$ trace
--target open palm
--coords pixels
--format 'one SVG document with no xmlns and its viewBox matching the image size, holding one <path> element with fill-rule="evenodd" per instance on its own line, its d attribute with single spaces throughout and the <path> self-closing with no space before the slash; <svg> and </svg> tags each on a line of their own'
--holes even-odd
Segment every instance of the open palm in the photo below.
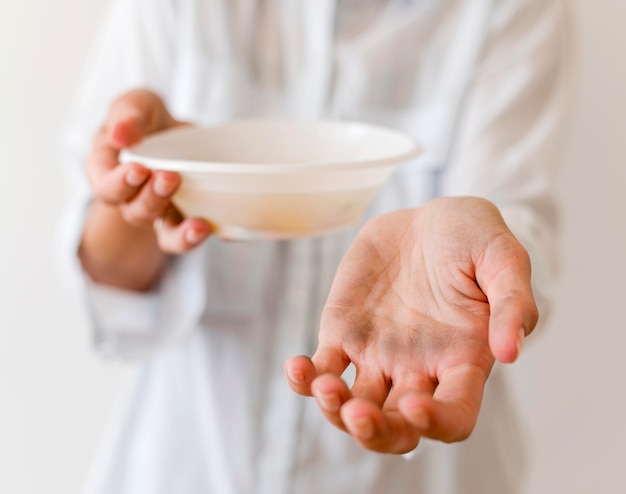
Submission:
<svg viewBox="0 0 626 494">
<path fill-rule="evenodd" d="M 440 198 L 418 209 L 400 211 L 377 217 L 365 225 L 340 265 L 322 316 L 318 348 L 313 358 L 295 357 L 286 362 L 289 385 L 298 393 L 316 398 L 321 410 L 329 421 L 349 433 L 364 447 L 380 452 L 403 453 L 414 449 L 423 435 L 448 442 L 466 439 L 473 429 L 481 404 L 484 385 L 496 358 L 504 362 L 512 362 L 517 358 L 523 337 L 532 331 L 537 321 L 537 311 L 530 285 L 530 262 L 526 252 L 506 226 L 496 207 L 486 200 L 475 198 Z M 351 362 L 356 368 L 356 377 L 351 389 L 340 377 Z"/>
</svg>

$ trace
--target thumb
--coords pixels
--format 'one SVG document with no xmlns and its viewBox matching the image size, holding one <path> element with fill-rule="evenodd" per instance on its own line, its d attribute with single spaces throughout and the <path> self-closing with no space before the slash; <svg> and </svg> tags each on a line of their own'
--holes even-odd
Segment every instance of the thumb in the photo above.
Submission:
<svg viewBox="0 0 626 494">
<path fill-rule="evenodd" d="M 178 124 L 169 113 L 160 96 L 153 92 L 146 90 L 135 90 L 126 93 L 119 97 L 111 104 L 105 125 L 111 146 L 117 149 L 121 149 L 138 143 L 148 134 L 174 126 Z"/>
<path fill-rule="evenodd" d="M 489 334 L 489 344 L 494 357 L 501 362 L 508 363 L 514 362 L 518 357 L 525 337 L 532 332 L 538 322 L 538 312 L 531 286 L 531 266 L 528 254 L 510 232 L 503 240 L 501 236 L 497 243 L 488 246 L 487 251 L 477 276 L 478 281 L 488 299 L 490 307 Z"/>
</svg>

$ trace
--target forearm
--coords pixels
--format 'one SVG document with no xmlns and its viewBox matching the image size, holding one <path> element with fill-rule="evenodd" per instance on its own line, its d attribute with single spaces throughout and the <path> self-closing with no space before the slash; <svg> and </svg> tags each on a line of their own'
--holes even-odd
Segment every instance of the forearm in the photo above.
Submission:
<svg viewBox="0 0 626 494">
<path fill-rule="evenodd" d="M 93 281 L 119 288 L 137 291 L 147 291 L 157 282 L 164 265 L 167 255 L 160 250 L 155 233 L 151 227 L 136 227 L 129 224 L 124 220 L 118 208 L 97 201 L 92 207 L 88 217 L 79 248 L 79 257 L 83 268 Z"/>
</svg>

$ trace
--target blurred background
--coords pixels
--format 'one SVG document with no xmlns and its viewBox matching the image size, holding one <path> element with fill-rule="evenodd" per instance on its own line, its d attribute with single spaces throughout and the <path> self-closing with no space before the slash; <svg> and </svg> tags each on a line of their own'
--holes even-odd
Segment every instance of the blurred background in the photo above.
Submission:
<svg viewBox="0 0 626 494">
<path fill-rule="evenodd" d="M 52 251 L 55 229 L 65 196 L 59 143 L 90 41 L 97 27 L 107 0 L 29 0 L 22 2 L 0 1 L 0 336 L 0 492 L 15 494 L 31 493 L 64 494 L 77 493 L 125 370 L 121 365 L 103 363 L 90 353 L 89 338 L 80 314 L 61 290 Z M 569 0 L 577 4 L 583 56 L 570 136 L 558 188 L 563 207 L 562 270 L 555 308 L 545 328 L 529 340 L 522 360 L 509 369 L 519 390 L 519 407 L 528 424 L 527 433 L 532 450 L 527 493 L 609 494 L 626 492 L 624 465 L 626 454 L 626 283 L 626 182 L 626 30 L 626 3 L 621 0 Z"/>
</svg>

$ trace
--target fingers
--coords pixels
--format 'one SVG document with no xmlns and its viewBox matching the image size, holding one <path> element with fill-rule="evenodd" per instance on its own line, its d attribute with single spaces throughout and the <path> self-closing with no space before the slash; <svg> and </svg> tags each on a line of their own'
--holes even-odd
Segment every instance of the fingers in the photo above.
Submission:
<svg viewBox="0 0 626 494">
<path fill-rule="evenodd" d="M 144 90 L 137 90 L 125 94 L 112 103 L 103 127 L 96 137 L 87 164 L 87 173 L 96 198 L 108 204 L 119 206 L 122 216 L 127 223 L 136 227 L 150 227 L 171 205 L 171 199 L 181 183 L 179 174 L 163 171 L 153 172 L 136 163 L 119 164 L 118 159 L 120 149 L 138 142 L 147 134 L 178 124 L 170 115 L 158 95 Z M 171 224 L 159 234 L 159 242 L 167 252 L 184 252 L 204 239 L 211 230 L 210 225 L 199 221 L 180 228 Z M 177 223 L 181 223 L 181 217 Z"/>
<path fill-rule="evenodd" d="M 375 408 L 379 409 L 384 402 L 389 392 L 389 387 L 383 378 L 374 379 L 358 376 L 351 390 L 339 376 L 332 374 L 324 374 L 314 379 L 311 386 L 311 393 L 315 398 L 318 405 L 327 420 L 340 429 L 353 433 L 345 422 L 343 406 L 354 401 L 371 404 Z M 354 420 L 353 429 L 360 429 L 367 426 L 367 424 L 361 424 L 359 415 Z"/>
<path fill-rule="evenodd" d="M 87 175 L 96 198 L 110 204 L 119 204 L 128 200 L 135 196 L 151 176 L 151 172 L 138 164 L 128 164 L 122 165 L 118 164 L 119 153 L 122 148 L 135 144 L 148 134 L 180 124 L 172 118 L 159 96 L 149 91 L 137 90 L 125 94 L 112 103 L 103 126 L 94 139 L 92 149 L 87 160 Z M 155 184 L 159 193 L 159 183 L 163 181 L 158 179 Z"/>
<path fill-rule="evenodd" d="M 284 369 L 288 384 L 293 391 L 303 396 L 312 396 L 311 385 L 313 381 L 318 375 L 316 368 L 309 357 L 303 356 L 290 357 L 285 363 Z"/>
<path fill-rule="evenodd" d="M 180 185 L 181 179 L 177 173 L 161 171 L 153 173 L 139 165 L 133 163 L 120 165 L 102 178 L 95 188 L 96 197 L 106 203 L 118 206 L 124 221 L 130 225 L 140 228 L 151 227 L 156 223 L 158 224 L 157 239 L 160 249 L 164 252 L 173 254 L 187 252 L 205 240 L 213 232 L 213 226 L 207 221 L 200 219 L 185 220 L 172 204 L 172 198 Z"/>
<path fill-rule="evenodd" d="M 475 426 L 479 413 L 488 372 L 478 366 L 470 365 L 459 366 L 447 372 L 438 384 L 426 375 L 406 377 L 393 387 L 383 404 L 376 402 L 369 397 L 356 395 L 339 376 L 331 374 L 319 375 L 311 361 L 306 357 L 295 357 L 288 360 L 285 367 L 289 384 L 294 391 L 310 396 L 314 396 L 323 415 L 330 423 L 350 434 L 364 448 L 383 453 L 401 454 L 415 449 L 422 437 L 448 442 L 462 441 L 469 437 Z"/>
<path fill-rule="evenodd" d="M 363 448 L 383 453 L 400 454 L 409 452 L 416 448 L 422 436 L 419 430 L 415 428 L 396 410 L 383 411 L 373 402 L 360 398 L 356 398 L 345 403 L 341 409 L 340 413 L 342 421 L 346 429 Z"/>
<path fill-rule="evenodd" d="M 208 238 L 213 230 L 212 225 L 206 221 L 199 219 L 194 219 L 182 220 L 182 216 L 173 207 L 169 207 L 171 212 L 158 222 L 156 230 L 159 247 L 162 251 L 171 254 L 177 254 L 191 250 Z"/>
<path fill-rule="evenodd" d="M 341 412 L 342 408 L 353 396 L 345 382 L 338 376 L 331 374 L 326 374 L 318 377 L 314 380 L 311 386 L 311 391 L 316 400 L 317 404 L 327 421 L 342 430 L 347 431 L 341 416 Z"/>
<path fill-rule="evenodd" d="M 301 356 L 293 357 L 287 360 L 284 367 L 288 383 L 293 391 L 304 396 L 312 396 L 311 385 L 314 379 L 323 374 L 332 374 L 336 376 L 341 376 L 349 364 L 349 360 L 341 349 L 328 345 L 320 345 L 314 356 L 310 359 L 305 356 Z"/>
<path fill-rule="evenodd" d="M 492 278 L 482 283 L 490 305 L 489 338 L 490 348 L 495 358 L 504 363 L 514 362 L 519 357 L 524 338 L 534 330 L 538 320 L 538 311 L 532 291 L 530 261 L 522 246 L 512 248 L 506 249 L 497 249 L 497 253 L 493 254 L 491 259 L 486 258 L 485 263 L 492 263 L 493 267 L 502 266 Z"/>
<path fill-rule="evenodd" d="M 107 142 L 113 149 L 121 149 L 131 146 L 140 142 L 144 137 L 150 133 L 150 128 L 148 122 L 150 118 L 146 115 L 142 114 L 140 109 L 130 106 L 126 106 L 116 111 L 115 104 L 110 112 L 105 125 Z"/>
<path fill-rule="evenodd" d="M 356 399 L 365 403 L 370 403 L 375 407 L 380 408 L 388 396 L 390 386 L 388 381 L 381 375 L 368 375 L 358 369 L 354 385 L 349 389 L 346 383 L 336 374 L 328 373 L 320 375 L 314 379 L 311 385 L 311 393 L 315 398 L 320 409 L 328 421 L 343 430 L 347 430 L 342 413 L 342 407 L 350 400 Z M 355 422 L 359 422 L 358 416 Z"/>
<path fill-rule="evenodd" d="M 92 188 L 97 198 L 101 197 L 108 202 L 113 202 L 111 196 L 118 200 L 114 192 L 109 192 L 110 185 L 106 183 L 107 175 L 118 167 L 118 162 L 119 150 L 110 146 L 107 141 L 106 129 L 102 128 L 95 137 L 91 150 L 87 158 L 86 167 L 86 173 Z M 117 183 L 124 183 L 124 174 L 130 171 L 128 166 L 123 170 L 118 170 L 118 175 L 113 180 Z"/>
<path fill-rule="evenodd" d="M 125 220 L 131 225 L 140 227 L 152 225 L 157 218 L 161 217 L 171 202 L 172 197 L 180 185 L 181 179 L 177 173 L 160 171 L 152 174 L 149 182 L 142 186 L 135 196 L 129 201 L 120 204 L 120 209 Z"/>
<path fill-rule="evenodd" d="M 93 193 L 97 199 L 110 205 L 116 205 L 127 201 L 133 198 L 140 191 L 142 187 L 152 176 L 152 172 L 139 164 L 129 163 L 114 168 L 106 173 L 99 174 L 97 178 L 93 174 L 91 178 Z"/>
<path fill-rule="evenodd" d="M 483 369 L 477 366 L 465 365 L 451 370 L 443 377 L 438 385 L 425 375 L 402 379 L 391 391 L 383 406 L 363 397 L 357 397 L 336 381 L 336 376 L 321 376 L 313 381 L 313 393 L 320 404 L 324 394 L 334 394 L 330 403 L 334 403 L 333 411 L 320 405 L 327 420 L 350 434 L 363 448 L 384 453 L 402 454 L 416 448 L 422 436 L 446 442 L 464 441 L 474 429 L 480 408 L 487 374 Z M 339 413 L 334 411 L 338 405 Z"/>
<path fill-rule="evenodd" d="M 394 385 L 382 406 L 369 399 L 358 397 L 346 402 L 342 408 L 340 414 L 342 423 L 346 429 L 362 447 L 379 452 L 399 454 L 414 450 L 425 430 L 421 423 L 410 423 L 399 411 L 398 404 L 402 397 L 411 394 L 419 394 L 429 397 L 432 401 L 432 394 L 435 388 L 435 383 L 426 375 L 407 375 L 402 376 Z"/>
<path fill-rule="evenodd" d="M 340 378 L 350 363 L 350 360 L 341 347 L 337 347 L 330 344 L 320 344 L 312 358 L 318 377 L 310 384 L 311 395 L 315 397 L 317 404 L 327 420 L 337 427 L 346 431 L 340 415 L 341 406 L 355 394 L 349 390 L 347 384 Z"/>
<path fill-rule="evenodd" d="M 162 100 L 157 94 L 146 90 L 135 90 L 126 93 L 119 97 L 111 105 L 105 123 L 105 127 L 109 145 L 117 150 L 136 144 L 146 135 L 174 126 L 178 124 L 169 113 Z"/>
<path fill-rule="evenodd" d="M 492 303 L 491 314 L 489 324 L 489 346 L 496 359 L 504 363 L 513 363 L 520 355 L 525 337 L 534 329 L 537 319 L 537 309 L 533 299 L 529 298 L 523 294 L 511 293 Z"/>
<path fill-rule="evenodd" d="M 305 356 L 299 356 L 288 359 L 285 364 L 285 372 L 289 385 L 294 392 L 304 396 L 314 396 L 320 409 L 328 421 L 345 431 L 339 413 L 341 406 L 352 397 L 347 385 L 340 377 L 348 366 L 349 360 L 341 349 L 328 345 L 320 345 L 312 359 Z"/>
<path fill-rule="evenodd" d="M 473 366 L 463 366 L 451 370 L 444 376 L 433 394 L 428 390 L 434 388 L 434 384 L 425 378 L 420 378 L 416 383 L 406 382 L 394 389 L 382 408 L 371 401 L 361 398 L 356 398 L 346 401 L 342 406 L 340 411 L 341 423 L 362 447 L 376 452 L 399 454 L 411 451 L 416 448 L 422 436 L 446 442 L 461 441 L 467 439 L 475 427 L 481 403 L 486 374 L 481 368 Z"/>
<path fill-rule="evenodd" d="M 317 349 L 311 360 L 315 367 L 319 375 L 328 373 L 340 376 L 346 369 L 350 362 L 349 358 L 340 347 L 329 344 L 320 344 Z"/>
<path fill-rule="evenodd" d="M 474 429 L 480 408 L 487 375 L 485 371 L 479 367 L 466 365 L 451 370 L 442 378 L 433 396 L 427 393 L 410 392 L 401 397 L 398 401 L 399 411 L 407 422 L 424 436 L 446 442 L 462 441 L 468 437 Z"/>
<path fill-rule="evenodd" d="M 345 431 L 339 412 L 343 404 L 352 397 L 347 385 L 339 376 L 346 369 L 342 363 L 344 358 L 336 354 L 338 360 L 334 361 L 335 374 L 328 373 L 321 375 L 312 360 L 305 356 L 296 356 L 287 360 L 284 367 L 288 384 L 294 392 L 304 396 L 314 396 L 321 411 L 327 420 L 337 427 Z M 328 370 L 326 366 L 321 369 Z"/>
<path fill-rule="evenodd" d="M 324 374 L 316 377 L 311 384 L 311 394 L 315 399 L 320 410 L 328 422 L 358 438 L 364 437 L 368 439 L 374 435 L 374 431 L 383 425 L 375 425 L 376 418 L 369 417 L 369 413 L 380 415 L 380 409 L 389 391 L 388 387 L 380 386 L 380 382 L 369 387 L 363 382 L 360 391 L 354 387 L 350 390 L 344 380 L 333 374 Z M 366 407 L 365 411 L 361 410 L 358 406 Z M 367 391 L 372 397 L 362 392 Z"/>
</svg>

